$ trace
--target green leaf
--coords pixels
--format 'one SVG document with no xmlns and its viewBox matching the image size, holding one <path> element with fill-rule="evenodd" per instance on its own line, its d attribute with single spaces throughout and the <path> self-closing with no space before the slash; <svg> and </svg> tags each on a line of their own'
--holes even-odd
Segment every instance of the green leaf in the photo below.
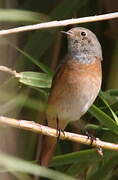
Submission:
<svg viewBox="0 0 118 180">
<path fill-rule="evenodd" d="M 0 22 L 7 22 L 12 23 L 10 22 L 14 23 L 13 22 L 17 23 L 21 23 L 21 22 L 26 24 L 27 23 L 40 23 L 45 21 L 49 21 L 49 20 L 48 16 L 45 15 L 41 13 L 38 13 L 30 11 L 23 10 L 13 9 L 0 9 Z"/>
<path fill-rule="evenodd" d="M 10 43 L 8 44 L 14 48 L 28 59 L 34 64 L 37 66 L 43 71 L 48 74 L 52 76 L 53 75 L 52 71 L 47 67 L 49 66 L 47 66 L 34 58 L 27 53 L 17 47 L 5 38 L 2 38 L 8 43 Z"/>
<path fill-rule="evenodd" d="M 111 89 L 106 92 L 108 93 L 112 96 L 118 96 L 118 89 Z"/>
<path fill-rule="evenodd" d="M 113 171 L 118 164 L 118 158 L 117 160 L 118 157 L 114 157 L 112 158 L 108 158 L 110 159 L 105 162 L 100 164 L 99 164 L 95 170 L 95 171 L 92 172 L 91 170 L 91 172 L 87 178 L 87 180 L 92 180 L 96 179 L 96 176 L 98 180 L 104 179 L 108 180 L 106 179 L 112 179 L 110 178 L 112 175 Z"/>
<path fill-rule="evenodd" d="M 84 161 L 85 164 L 85 159 L 90 161 L 91 163 L 93 160 L 96 161 L 100 160 L 100 156 L 97 154 L 95 150 L 82 150 L 82 151 L 70 153 L 62 155 L 55 156 L 53 159 L 51 164 L 49 165 L 51 166 L 55 166 L 53 167 L 58 166 L 60 166 L 74 163 L 78 163 L 78 161 L 81 165 Z"/>
<path fill-rule="evenodd" d="M 31 61 L 33 61 L 31 62 L 38 66 L 41 70 L 50 75 L 53 75 L 52 71 L 47 67 L 49 66 L 47 66 L 34 58 L 27 53 L 17 47 L 16 47 L 13 45 L 15 48 L 16 49 L 27 58 Z"/>
<path fill-rule="evenodd" d="M 90 129 L 99 130 L 109 131 L 109 129 L 98 125 L 92 124 L 87 124 L 86 127 L 86 129 Z"/>
<path fill-rule="evenodd" d="M 87 163 L 89 167 L 90 163 L 97 162 L 101 160 L 101 156 L 96 152 L 97 151 L 93 149 L 91 150 L 82 150 L 78 152 L 75 152 L 62 155 L 55 156 L 52 161 L 50 165 L 52 167 L 61 166 L 71 164 L 79 163 L 81 165 Z M 118 155 L 118 152 L 114 151 L 110 151 L 106 150 L 108 151 L 104 151 L 104 155 L 103 158 L 110 157 Z"/>
<path fill-rule="evenodd" d="M 101 108 L 99 108 L 94 105 L 93 104 L 89 110 L 90 113 L 95 117 L 97 117 L 95 118 L 101 122 L 99 123 L 101 123 L 111 130 L 113 132 L 117 134 L 118 134 L 118 126 L 113 119 L 101 110 L 99 109 Z"/>
<path fill-rule="evenodd" d="M 52 78 L 48 75 L 46 73 L 42 73 L 36 72 L 26 71 L 28 72 L 22 72 L 20 73 L 21 77 L 19 78 L 19 82 L 23 83 L 23 84 L 35 87 L 42 88 L 50 88 L 51 86 Z"/>
<path fill-rule="evenodd" d="M 20 172 L 32 174 L 38 176 L 49 178 L 53 180 L 58 180 L 62 179 L 67 180 L 74 180 L 76 179 L 69 176 L 56 171 L 45 168 L 27 161 L 23 160 L 13 157 L 9 156 L 5 154 L 1 153 L 0 156 L 0 165 L 4 167 L 4 168 L 8 170 L 8 172 L 16 172 L 14 171 Z"/>
<path fill-rule="evenodd" d="M 113 111 L 107 101 L 105 100 L 104 93 L 101 91 L 99 95 L 99 96 L 102 100 L 104 103 L 108 108 L 111 112 L 113 117 L 114 117 L 114 121 L 115 120 L 118 126 L 118 118 L 114 111 Z"/>
<path fill-rule="evenodd" d="M 47 102 L 46 104 L 47 100 L 46 102 L 47 95 L 45 91 L 45 95 L 42 89 L 40 90 L 38 87 L 39 92 L 43 94 L 40 95 L 42 95 L 45 100 L 46 98 L 46 100 L 42 102 L 41 98 L 39 99 L 35 99 L 27 96 L 29 93 L 29 91 L 25 90 L 26 91 L 19 92 L 15 94 L 13 93 L 12 95 L 12 92 L 10 93 L 4 91 L 4 92 L 0 90 L 0 97 L 2 104 L 0 106 L 0 113 L 3 115 L 7 113 L 10 113 L 12 111 L 16 111 L 16 109 L 17 109 L 21 110 L 20 109 L 22 106 L 39 111 L 39 110 L 43 112 L 45 109 Z"/>
<path fill-rule="evenodd" d="M 16 180 L 32 180 L 35 179 L 31 177 L 31 176 L 24 173 L 13 172 L 12 170 L 11 174 L 13 174 L 16 178 Z"/>
</svg>

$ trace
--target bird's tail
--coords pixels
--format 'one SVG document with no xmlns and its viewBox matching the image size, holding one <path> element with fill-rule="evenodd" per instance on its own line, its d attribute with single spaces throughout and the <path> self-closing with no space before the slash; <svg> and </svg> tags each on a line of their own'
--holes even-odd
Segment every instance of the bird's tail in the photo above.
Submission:
<svg viewBox="0 0 118 180">
<path fill-rule="evenodd" d="M 54 153 L 57 141 L 57 139 L 52 137 L 46 136 L 44 136 L 43 139 L 42 144 L 42 148 L 40 156 L 40 163 L 42 166 L 46 166 L 47 167 Z"/>
<path fill-rule="evenodd" d="M 49 136 L 44 136 L 42 142 L 42 148 L 40 156 L 40 163 L 42 166 L 46 166 L 47 167 L 49 165 L 50 161 L 52 158 L 55 151 L 56 143 L 57 143 L 57 139 L 53 137 Z M 48 121 L 48 126 L 53 128 L 57 129 L 57 121 L 53 119 L 53 121 Z M 64 130 L 67 124 L 67 122 L 65 121 L 59 121 L 59 128 Z"/>
</svg>

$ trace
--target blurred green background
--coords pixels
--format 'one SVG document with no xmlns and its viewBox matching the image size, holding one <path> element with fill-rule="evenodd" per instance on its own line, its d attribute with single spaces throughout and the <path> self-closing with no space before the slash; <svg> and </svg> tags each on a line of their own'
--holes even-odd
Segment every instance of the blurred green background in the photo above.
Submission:
<svg viewBox="0 0 118 180">
<path fill-rule="evenodd" d="M 3 72 L 0 72 L 0 115 L 12 117 L 19 119 L 24 119 L 34 121 L 40 123 L 45 123 L 45 110 L 48 94 L 50 88 L 51 80 L 57 66 L 67 51 L 67 38 L 60 33 L 61 30 L 67 30 L 78 25 L 71 25 L 66 27 L 45 29 L 28 32 L 24 32 L 16 34 L 4 36 L 0 38 L 0 64 L 22 73 L 23 77 L 20 79 L 16 79 Z M 50 165 L 53 171 L 38 167 L 38 160 L 40 155 L 41 141 L 42 137 L 33 133 L 9 127 L 0 126 L 0 152 L 1 150 L 0 161 L 1 168 L 0 175 L 0 180 L 12 180 L 19 179 L 24 180 L 39 179 L 38 176 L 48 177 L 51 179 L 75 179 L 84 180 L 101 179 L 105 180 L 114 179 L 114 180 L 118 179 L 118 153 L 113 151 L 103 151 L 105 156 L 101 157 L 91 147 L 85 146 L 70 142 L 60 142 L 57 147 L 56 155 Z M 101 43 L 103 51 L 103 57 L 104 61 L 102 62 L 103 70 L 103 77 L 102 90 L 94 105 L 90 109 L 82 119 L 84 119 L 83 127 L 102 140 L 118 143 L 118 59 L 118 19 L 114 20 L 110 20 L 98 22 L 81 24 L 80 26 L 86 27 L 92 30 L 98 37 Z M 112 12 L 116 12 L 118 9 L 118 0 L 95 0 L 97 1 L 89 0 L 42 0 L 0 0 L 0 28 L 4 29 L 54 20 L 61 20 L 71 18 L 82 17 Z M 78 122 L 68 126 L 66 130 L 78 133 L 81 133 Z M 25 160 L 14 159 L 14 156 L 21 158 Z"/>
</svg>

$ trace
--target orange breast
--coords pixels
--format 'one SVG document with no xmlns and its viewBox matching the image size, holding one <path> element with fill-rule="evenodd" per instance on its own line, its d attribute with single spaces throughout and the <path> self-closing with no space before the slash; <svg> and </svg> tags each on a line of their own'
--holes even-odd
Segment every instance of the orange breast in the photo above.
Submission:
<svg viewBox="0 0 118 180">
<path fill-rule="evenodd" d="M 57 117 L 60 119 L 58 120 L 67 121 L 71 121 L 78 120 L 88 109 L 91 106 L 98 94 L 101 86 L 102 73 L 101 72 L 101 61 L 97 59 L 94 63 L 90 64 L 81 64 L 77 61 L 73 60 L 69 60 L 64 64 L 62 65 L 55 78 L 55 80 L 49 98 L 49 105 L 47 111 L 48 117 Z"/>
</svg>

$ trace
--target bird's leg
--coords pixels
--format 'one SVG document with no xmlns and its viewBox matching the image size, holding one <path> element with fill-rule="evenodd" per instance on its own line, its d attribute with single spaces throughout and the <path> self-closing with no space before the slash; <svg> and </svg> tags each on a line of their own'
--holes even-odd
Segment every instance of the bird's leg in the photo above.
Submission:
<svg viewBox="0 0 118 180">
<path fill-rule="evenodd" d="M 96 137 L 91 134 L 87 133 L 89 132 L 87 130 L 85 133 L 87 136 L 89 140 L 91 140 L 90 146 L 92 146 L 94 140 L 95 141 L 96 141 Z"/>
<path fill-rule="evenodd" d="M 59 120 L 57 116 L 56 120 L 57 122 L 57 143 L 59 140 L 61 132 L 65 135 L 64 130 L 60 128 L 59 124 Z"/>
</svg>

